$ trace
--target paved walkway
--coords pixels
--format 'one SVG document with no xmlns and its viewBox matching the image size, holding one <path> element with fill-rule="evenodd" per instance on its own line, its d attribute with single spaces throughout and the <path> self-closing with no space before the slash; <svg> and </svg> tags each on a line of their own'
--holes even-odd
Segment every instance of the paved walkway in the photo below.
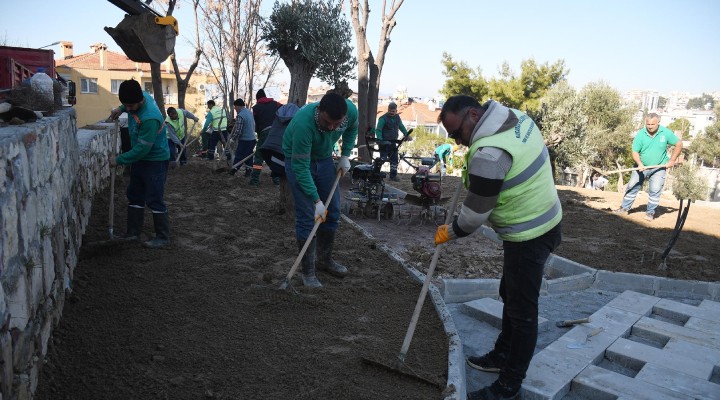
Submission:
<svg viewBox="0 0 720 400">
<path fill-rule="evenodd" d="M 523 399 L 577 400 L 582 399 L 720 399 L 720 282 L 698 282 L 596 270 L 560 257 L 552 256 L 547 263 L 540 302 L 539 336 L 535 354 L 523 385 Z M 493 382 L 498 375 L 478 371 L 466 366 L 465 359 L 468 355 L 481 355 L 491 350 L 499 332 L 502 303 L 497 301 L 499 281 L 495 279 L 451 279 L 430 287 L 429 294 L 445 326 L 449 339 L 448 382 L 445 400 L 465 400 L 467 392 L 474 391 Z M 381 248 L 404 266 L 407 271 L 421 282 L 425 277 L 385 244 L 379 244 Z M 557 321 L 588 318 L 590 322 L 567 328 L 556 327 Z M 373 237 L 353 221 L 345 219 L 368 237 Z M 492 230 L 482 232 L 491 240 L 495 240 Z"/>
</svg>

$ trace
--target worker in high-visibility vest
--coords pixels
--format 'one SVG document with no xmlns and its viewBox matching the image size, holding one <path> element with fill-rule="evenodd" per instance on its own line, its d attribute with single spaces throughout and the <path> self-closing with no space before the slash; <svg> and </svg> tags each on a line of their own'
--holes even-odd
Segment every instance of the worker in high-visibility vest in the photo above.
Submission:
<svg viewBox="0 0 720 400">
<path fill-rule="evenodd" d="M 181 151 L 179 159 L 180 165 L 185 165 L 187 162 L 186 151 L 183 151 L 182 146 L 184 146 L 187 140 L 189 132 L 188 131 L 187 120 L 190 119 L 196 122 L 200 119 L 189 111 L 182 109 L 176 109 L 170 106 L 167 110 L 167 116 L 165 120 L 168 133 L 168 145 L 171 146 L 171 156 L 170 163 L 175 162 L 177 155 L 173 150 L 174 146 L 179 145 L 181 148 L 177 151 Z M 180 118 L 179 110 L 183 114 Z M 177 138 L 177 142 L 172 139 Z"/>
<path fill-rule="evenodd" d="M 203 128 L 203 132 L 207 132 L 209 128 L 211 128 L 207 151 L 207 160 L 215 160 L 215 148 L 219 142 L 226 143 L 228 136 L 227 128 L 228 122 L 228 116 L 224 108 L 216 105 L 213 100 L 208 100 L 207 105 L 208 111 Z M 226 149 L 226 155 L 227 159 L 230 159 L 230 153 Z"/>
</svg>

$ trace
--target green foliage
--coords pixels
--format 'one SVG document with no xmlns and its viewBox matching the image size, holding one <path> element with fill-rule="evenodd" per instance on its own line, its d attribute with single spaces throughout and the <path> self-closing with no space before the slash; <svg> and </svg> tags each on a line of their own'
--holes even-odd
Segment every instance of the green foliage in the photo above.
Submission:
<svg viewBox="0 0 720 400">
<path fill-rule="evenodd" d="M 488 91 L 487 83 L 483 77 L 480 68 L 472 69 L 463 61 L 458 62 L 454 61 L 449 53 L 444 52 L 442 57 L 442 63 L 444 67 L 443 75 L 447 78 L 440 92 L 444 96 L 449 97 L 456 95 L 468 95 L 480 100 L 487 97 Z"/>
<path fill-rule="evenodd" d="M 262 39 L 267 42 L 270 53 L 279 55 L 291 71 L 298 64 L 302 65 L 305 71 L 317 74 L 318 78 L 333 85 L 354 78 L 353 72 L 357 62 L 353 55 L 353 49 L 350 44 L 353 36 L 350 24 L 342 11 L 341 2 L 330 0 L 325 1 L 303 0 L 287 3 L 275 2 L 272 13 L 263 25 Z"/>
<path fill-rule="evenodd" d="M 698 174 L 699 167 L 687 163 L 674 169 L 671 173 L 674 179 L 672 190 L 675 197 L 679 199 L 702 200 L 706 199 L 708 196 L 708 188 L 705 179 Z"/>
<path fill-rule="evenodd" d="M 688 136 L 691 125 L 690 121 L 684 118 L 678 118 L 667 126 L 667 127 L 673 131 L 680 131 L 683 137 L 687 138 Z"/>
<path fill-rule="evenodd" d="M 686 105 L 686 109 L 705 109 L 706 104 L 709 104 L 711 110 L 715 105 L 715 101 L 713 97 L 709 94 L 703 93 L 701 97 L 695 98 L 690 99 Z"/>
<path fill-rule="evenodd" d="M 699 162 L 703 162 L 707 166 L 716 167 L 720 162 L 720 121 L 718 121 L 706 128 L 704 133 L 700 134 L 694 138 L 688 150 L 689 154 L 695 154 Z"/>
<path fill-rule="evenodd" d="M 521 72 L 519 77 L 513 72 L 508 63 L 504 63 L 499 70 L 499 77 L 487 80 L 483 76 L 480 68 L 472 69 L 464 62 L 455 62 L 448 53 L 443 53 L 442 63 L 445 69 L 443 73 L 447 78 L 440 93 L 448 97 L 455 95 L 469 95 L 481 101 L 491 98 L 509 107 L 524 110 L 536 111 L 539 107 L 540 100 L 551 87 L 564 80 L 568 72 L 565 67 L 564 60 L 559 60 L 550 66 L 547 62 L 539 66 L 533 58 L 521 61 Z"/>
</svg>

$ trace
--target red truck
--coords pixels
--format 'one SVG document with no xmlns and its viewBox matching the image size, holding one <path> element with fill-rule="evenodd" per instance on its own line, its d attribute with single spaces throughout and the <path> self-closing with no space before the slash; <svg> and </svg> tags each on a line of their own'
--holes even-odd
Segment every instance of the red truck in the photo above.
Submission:
<svg viewBox="0 0 720 400">
<path fill-rule="evenodd" d="M 41 69 L 51 78 L 55 78 L 55 69 L 54 54 L 53 50 L 48 50 L 16 47 L 0 46 L 0 90 L 5 89 L 10 89 L 19 86 L 22 81 L 30 77 Z"/>
</svg>

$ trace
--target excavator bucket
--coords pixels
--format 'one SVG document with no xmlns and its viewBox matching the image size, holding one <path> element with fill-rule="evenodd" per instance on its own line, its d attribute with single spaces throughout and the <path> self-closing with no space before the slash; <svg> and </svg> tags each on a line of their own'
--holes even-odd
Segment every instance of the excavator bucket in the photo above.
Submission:
<svg viewBox="0 0 720 400">
<path fill-rule="evenodd" d="M 173 51 L 176 37 L 176 33 L 173 27 L 169 25 L 161 25 L 156 22 L 156 16 L 150 13 L 145 13 L 137 15 L 127 15 L 115 28 L 105 27 L 105 30 L 121 48 L 130 59 L 136 62 L 150 62 L 161 63 L 165 61 Z"/>
</svg>

